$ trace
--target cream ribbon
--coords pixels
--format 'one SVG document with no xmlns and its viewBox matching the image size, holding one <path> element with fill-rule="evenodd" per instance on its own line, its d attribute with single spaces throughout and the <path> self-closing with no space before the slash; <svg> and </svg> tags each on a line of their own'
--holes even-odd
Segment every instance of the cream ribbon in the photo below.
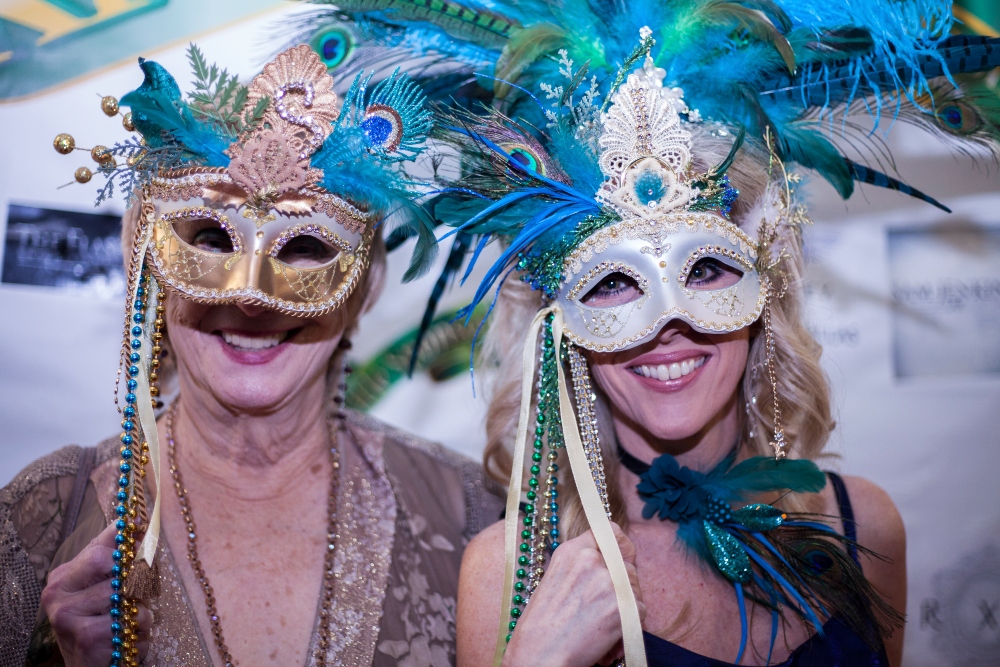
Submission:
<svg viewBox="0 0 1000 667">
<path fill-rule="evenodd" d="M 148 378 L 153 343 L 151 333 L 153 323 L 150 318 L 146 320 L 144 328 L 141 371 L 137 376 L 136 404 L 141 432 L 148 445 L 150 461 L 152 465 L 154 495 L 152 509 L 147 513 L 149 519 L 137 556 L 152 567 L 158 543 L 160 524 L 160 456 L 156 418 L 153 410 Z M 151 225 L 140 243 L 139 261 L 144 261 L 152 236 Z M 152 304 L 154 295 L 153 278 L 151 277 L 145 300 L 148 304 Z M 137 279 L 132 291 L 130 304 L 135 302 L 138 296 L 137 291 L 140 282 Z M 150 501 L 147 485 L 147 506 Z"/>
<path fill-rule="evenodd" d="M 519 420 L 513 455 L 513 460 L 505 513 L 505 564 L 503 590 L 501 601 L 501 616 L 493 663 L 494 667 L 501 667 L 506 644 L 509 620 L 507 606 L 512 597 L 518 531 L 519 505 L 521 495 L 526 441 L 531 408 L 532 391 L 535 373 L 535 361 L 538 355 L 537 343 L 539 331 L 546 316 L 554 310 L 546 307 L 537 313 L 529 328 L 523 348 L 522 367 L 522 385 Z"/>
<path fill-rule="evenodd" d="M 594 480 L 585 454 L 574 408 L 567 386 L 563 364 L 557 360 L 560 419 L 572 473 L 588 523 L 608 568 L 616 594 L 622 626 L 625 661 L 628 667 L 646 667 L 647 663 L 645 654 L 641 622 L 636 601 L 622 556 Z M 532 390 L 534 382 L 538 332 L 546 316 L 550 313 L 554 314 L 552 325 L 555 352 L 559 355 L 563 334 L 563 318 L 559 307 L 549 307 L 540 311 L 531 324 L 524 344 L 522 390 L 519 423 L 515 444 L 505 520 L 505 567 L 501 617 L 497 644 L 494 657 L 494 667 L 500 667 L 505 649 L 508 624 L 506 613 L 507 601 L 512 598 L 516 542 L 518 534 L 518 519 L 526 440 L 529 423 Z"/>
</svg>

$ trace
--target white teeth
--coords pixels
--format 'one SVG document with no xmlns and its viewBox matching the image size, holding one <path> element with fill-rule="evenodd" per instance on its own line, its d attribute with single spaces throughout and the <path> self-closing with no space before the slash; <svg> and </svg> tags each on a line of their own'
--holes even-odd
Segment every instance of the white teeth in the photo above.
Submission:
<svg viewBox="0 0 1000 667">
<path fill-rule="evenodd" d="M 228 332 L 221 332 L 225 342 L 233 347 L 242 351 L 250 351 L 266 349 L 276 346 L 288 337 L 286 333 L 263 336 L 253 336 L 236 334 Z"/>
<path fill-rule="evenodd" d="M 702 366 L 707 358 L 705 355 L 697 358 L 685 360 L 679 363 L 663 364 L 656 366 L 636 366 L 631 368 L 635 373 L 644 377 L 657 379 L 661 381 L 676 379 L 689 374 Z"/>
</svg>

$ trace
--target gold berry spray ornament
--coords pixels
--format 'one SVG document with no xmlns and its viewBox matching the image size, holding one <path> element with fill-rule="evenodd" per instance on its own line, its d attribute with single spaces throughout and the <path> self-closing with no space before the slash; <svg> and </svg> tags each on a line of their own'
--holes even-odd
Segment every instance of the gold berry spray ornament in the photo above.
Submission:
<svg viewBox="0 0 1000 667">
<path fill-rule="evenodd" d="M 83 150 L 89 152 L 91 157 L 101 170 L 114 170 L 118 164 L 110 149 L 102 145 L 97 145 L 90 149 L 77 146 L 74 137 L 66 133 L 60 133 L 53 139 L 53 147 L 59 154 L 67 155 L 76 150 Z M 101 98 L 100 106 L 103 113 L 109 117 L 122 116 L 122 125 L 129 132 L 135 131 L 131 112 L 121 113 L 118 98 L 109 95 Z M 90 182 L 94 173 L 91 168 L 83 166 L 74 171 L 74 181 L 82 184 Z M 129 164 L 134 164 L 130 159 Z"/>
<path fill-rule="evenodd" d="M 106 96 L 101 99 L 101 110 L 109 117 L 113 117 L 118 114 L 119 108 L 119 104 L 117 98 L 110 96 Z"/>
<path fill-rule="evenodd" d="M 70 134 L 62 133 L 56 136 L 53 142 L 53 146 L 57 152 L 63 155 L 66 155 L 73 151 L 75 147 L 75 140 Z"/>
</svg>

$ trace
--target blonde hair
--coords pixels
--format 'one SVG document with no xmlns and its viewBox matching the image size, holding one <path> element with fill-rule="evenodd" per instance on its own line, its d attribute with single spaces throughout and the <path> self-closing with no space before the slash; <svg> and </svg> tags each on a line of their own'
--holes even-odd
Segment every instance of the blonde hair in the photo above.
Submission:
<svg viewBox="0 0 1000 667">
<path fill-rule="evenodd" d="M 801 321 L 803 258 L 800 232 L 796 227 L 783 226 L 777 244 L 787 257 L 780 267 L 780 275 L 769 276 L 780 287 L 787 280 L 787 291 L 772 304 L 772 329 L 776 350 L 775 367 L 779 388 L 780 409 L 790 457 L 813 459 L 821 455 L 835 422 L 831 419 L 829 383 L 819 363 L 821 348 Z M 481 362 L 490 369 L 489 404 L 486 420 L 487 444 L 484 453 L 484 467 L 489 475 L 505 485 L 509 483 L 512 464 L 511 453 L 519 416 L 524 333 L 542 304 L 541 295 L 519 280 L 511 279 L 502 288 L 482 346 Z M 765 367 L 766 349 L 759 321 L 754 325 L 746 367 L 739 389 L 739 405 L 745 406 L 740 453 L 750 456 L 773 454 L 769 443 L 773 429 L 772 392 Z M 754 237 L 767 200 L 775 194 L 776 185 L 769 185 L 769 155 L 761 143 L 747 140 L 727 172 L 732 183 L 740 192 L 730 219 Z M 626 527 L 625 505 L 618 478 L 620 467 L 610 410 L 599 388 L 594 383 L 601 447 L 607 479 L 609 502 L 613 520 Z M 731 137 L 718 131 L 720 126 L 698 128 L 692 132 L 692 170 L 703 173 L 724 159 L 732 144 Z M 587 524 L 571 475 L 562 475 L 560 481 L 560 502 L 564 540 L 586 531 Z M 782 503 L 789 509 L 802 509 L 804 502 L 792 495 Z"/>
<path fill-rule="evenodd" d="M 376 233 L 372 240 L 369 252 L 369 267 L 362 273 L 347 300 L 335 312 L 339 313 L 343 321 L 342 336 L 347 340 L 352 335 L 361 316 L 375 304 L 384 289 L 387 259 L 384 239 L 380 233 Z M 132 257 L 136 231 L 142 207 L 141 193 L 136 192 L 137 197 L 122 219 L 121 242 L 126 274 L 129 269 L 128 263 Z M 168 353 L 162 360 L 159 373 L 161 386 L 166 396 L 175 392 L 174 382 L 176 378 L 176 362 L 173 349 L 169 343 L 169 330 L 165 328 L 162 346 Z M 327 392 L 332 395 L 335 391 L 337 379 L 341 373 L 344 358 L 348 351 L 342 347 L 338 347 L 331 356 L 327 372 L 328 383 Z"/>
</svg>

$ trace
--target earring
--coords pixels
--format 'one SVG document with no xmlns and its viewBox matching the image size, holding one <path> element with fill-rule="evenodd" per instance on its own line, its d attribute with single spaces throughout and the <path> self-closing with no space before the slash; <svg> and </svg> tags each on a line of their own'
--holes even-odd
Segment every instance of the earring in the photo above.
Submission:
<svg viewBox="0 0 1000 667">
<path fill-rule="evenodd" d="M 766 350 L 765 365 L 772 390 L 773 406 L 773 428 L 774 438 L 769 444 L 773 449 L 776 460 L 787 456 L 785 436 L 782 424 L 778 386 L 775 365 L 775 346 L 772 325 L 772 302 L 774 298 L 780 298 L 780 294 L 776 294 L 769 280 L 766 289 L 765 302 L 763 312 L 763 320 Z"/>
</svg>

